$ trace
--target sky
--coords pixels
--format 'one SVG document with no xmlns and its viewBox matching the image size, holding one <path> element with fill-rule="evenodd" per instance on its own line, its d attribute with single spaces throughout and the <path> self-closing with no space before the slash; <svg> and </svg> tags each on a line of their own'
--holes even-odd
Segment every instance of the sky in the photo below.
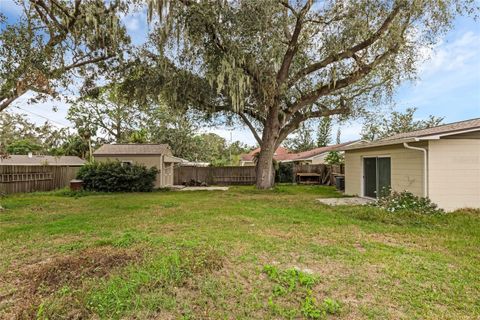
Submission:
<svg viewBox="0 0 480 320">
<path fill-rule="evenodd" d="M 421 63 L 416 81 L 403 83 L 398 89 L 394 97 L 394 109 L 400 111 L 410 107 L 418 108 L 416 115 L 417 119 L 424 119 L 431 115 L 444 117 L 444 123 L 453 122 L 480 117 L 480 22 L 468 17 L 457 17 L 451 30 L 430 50 L 426 51 L 427 59 Z M 56 101 L 48 101 L 44 103 L 27 104 L 28 95 L 16 101 L 7 111 L 12 112 L 26 113 L 32 121 L 42 123 L 49 118 L 55 126 L 68 126 L 72 125 L 64 118 L 69 108 L 67 104 Z M 144 11 L 131 12 L 122 18 L 134 44 L 141 44 L 145 39 L 148 29 L 146 15 Z M 239 140 L 250 145 L 256 145 L 255 139 L 247 128 L 238 128 L 217 127 L 204 129 L 203 132 L 214 132 L 228 140 Z M 340 126 L 342 142 L 359 139 L 361 129 L 361 120 L 347 122 Z M 0 12 L 6 15 L 9 21 L 13 21 L 20 13 L 19 8 L 10 0 L 0 0 Z M 337 125 L 332 132 L 337 131 Z"/>
</svg>

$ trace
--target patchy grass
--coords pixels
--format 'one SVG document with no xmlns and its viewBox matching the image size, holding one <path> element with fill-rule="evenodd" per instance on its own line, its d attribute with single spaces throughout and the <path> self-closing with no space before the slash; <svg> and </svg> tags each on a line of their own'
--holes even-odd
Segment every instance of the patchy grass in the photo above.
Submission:
<svg viewBox="0 0 480 320">
<path fill-rule="evenodd" d="M 1 200 L 4 211 L 0 212 L 0 319 L 78 319 L 82 318 L 121 319 L 299 319 L 474 319 L 480 317 L 480 212 L 473 210 L 435 216 L 408 214 L 391 214 L 371 207 L 330 207 L 316 203 L 315 198 L 341 196 L 329 187 L 280 185 L 272 191 L 259 191 L 251 187 L 236 187 L 227 192 L 157 192 L 141 194 L 70 193 L 65 191 L 11 196 Z"/>
</svg>

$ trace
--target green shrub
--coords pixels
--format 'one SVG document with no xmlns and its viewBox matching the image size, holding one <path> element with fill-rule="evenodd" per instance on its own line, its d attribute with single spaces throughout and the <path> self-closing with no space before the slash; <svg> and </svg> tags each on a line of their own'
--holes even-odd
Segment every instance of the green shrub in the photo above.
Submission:
<svg viewBox="0 0 480 320">
<path fill-rule="evenodd" d="M 340 165 L 344 163 L 344 156 L 337 151 L 330 151 L 325 158 L 325 163 L 329 165 Z"/>
<path fill-rule="evenodd" d="M 398 192 L 392 191 L 394 192 L 386 192 L 385 195 L 380 197 L 377 201 L 373 203 L 373 207 L 374 206 L 384 209 L 390 212 L 403 212 L 407 211 L 422 214 L 437 214 L 445 212 L 441 209 L 428 198 L 426 197 L 420 197 L 416 196 L 410 192 L 406 191 Z"/>
<path fill-rule="evenodd" d="M 291 163 L 285 163 L 279 162 L 278 165 L 276 169 L 275 176 L 275 181 L 278 183 L 290 183 L 294 182 L 293 169 L 293 164 Z"/>
<path fill-rule="evenodd" d="M 155 178 L 158 171 L 156 168 L 146 168 L 145 166 L 136 164 L 127 165 L 123 164 L 118 161 L 111 161 L 109 162 L 95 162 L 89 163 L 83 166 L 78 173 L 77 178 L 83 180 L 85 190 L 93 191 L 114 192 L 148 192 L 153 190 Z"/>
</svg>

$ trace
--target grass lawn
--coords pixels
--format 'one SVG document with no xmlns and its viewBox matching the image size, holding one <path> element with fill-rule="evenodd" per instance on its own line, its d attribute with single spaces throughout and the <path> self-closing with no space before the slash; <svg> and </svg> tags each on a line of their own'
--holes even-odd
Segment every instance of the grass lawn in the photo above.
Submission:
<svg viewBox="0 0 480 320">
<path fill-rule="evenodd" d="M 94 194 L 75 198 L 61 192 L 10 196 L 1 200 L 6 210 L 0 213 L 0 318 L 42 319 L 299 319 L 480 319 L 480 211 L 468 211 L 428 217 L 403 214 L 391 214 L 367 207 L 330 207 L 316 203 L 315 198 L 340 196 L 330 187 L 282 185 L 271 191 L 261 192 L 249 187 L 235 187 L 226 192 L 159 192 L 139 194 Z"/>
</svg>

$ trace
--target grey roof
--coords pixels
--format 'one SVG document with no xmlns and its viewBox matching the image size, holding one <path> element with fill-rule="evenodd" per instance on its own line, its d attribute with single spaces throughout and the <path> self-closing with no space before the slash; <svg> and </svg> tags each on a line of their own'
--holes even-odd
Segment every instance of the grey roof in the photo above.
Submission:
<svg viewBox="0 0 480 320">
<path fill-rule="evenodd" d="M 172 152 L 167 144 L 107 144 L 103 145 L 93 153 L 95 156 L 102 155 L 168 155 L 172 156 Z"/>
<path fill-rule="evenodd" d="M 433 136 L 452 135 L 466 131 L 480 131 L 480 118 L 476 118 L 468 120 L 446 124 L 430 128 L 397 134 L 383 139 L 371 142 L 366 142 L 345 147 L 340 150 L 350 150 L 384 146 L 416 141 L 424 139 L 425 140 Z"/>
<path fill-rule="evenodd" d="M 33 155 L 31 158 L 27 155 L 9 155 L 6 157 L 0 157 L 0 166 L 5 165 L 29 166 L 38 165 L 63 166 L 82 166 L 86 161 L 76 156 L 59 156 Z"/>
</svg>

